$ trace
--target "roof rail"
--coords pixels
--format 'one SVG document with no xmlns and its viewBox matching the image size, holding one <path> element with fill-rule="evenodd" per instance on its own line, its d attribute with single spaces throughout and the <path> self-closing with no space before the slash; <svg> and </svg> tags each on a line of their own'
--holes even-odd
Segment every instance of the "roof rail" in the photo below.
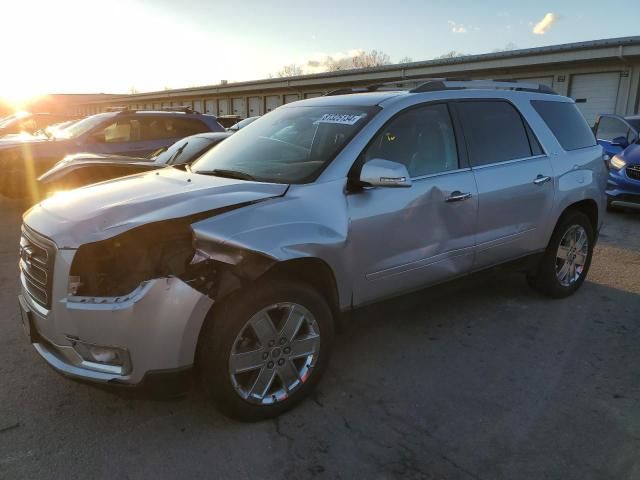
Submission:
<svg viewBox="0 0 640 480">
<path fill-rule="evenodd" d="M 181 112 L 187 114 L 197 114 L 201 113 L 196 111 L 191 108 L 192 107 L 186 106 L 177 106 L 173 107 L 162 107 L 162 111 L 173 112 Z"/>
<path fill-rule="evenodd" d="M 550 94 L 558 95 L 555 91 L 546 85 L 519 81 L 510 79 L 508 80 L 497 79 L 493 80 L 478 80 L 435 78 L 424 83 L 409 91 L 412 93 L 421 93 L 446 90 L 475 89 L 499 89 Z"/>
<path fill-rule="evenodd" d="M 325 96 L 333 96 L 350 94 L 359 93 L 363 93 L 372 92 L 378 90 L 384 84 L 376 84 L 367 86 L 359 87 L 350 87 L 340 88 L 329 92 L 323 95 Z"/>
</svg>

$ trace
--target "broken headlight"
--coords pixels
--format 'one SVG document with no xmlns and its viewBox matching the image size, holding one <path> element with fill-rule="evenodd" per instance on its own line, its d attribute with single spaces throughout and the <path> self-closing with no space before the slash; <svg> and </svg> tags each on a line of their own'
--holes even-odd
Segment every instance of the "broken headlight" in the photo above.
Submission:
<svg viewBox="0 0 640 480">
<path fill-rule="evenodd" d="M 81 296 L 94 296 L 109 297 L 122 296 L 131 292 L 143 282 L 151 279 L 171 276 L 182 277 L 187 275 L 195 252 L 192 243 L 192 231 L 187 223 L 167 221 L 143 226 L 109 239 L 81 246 L 75 256 L 70 270 L 70 294 Z"/>
</svg>

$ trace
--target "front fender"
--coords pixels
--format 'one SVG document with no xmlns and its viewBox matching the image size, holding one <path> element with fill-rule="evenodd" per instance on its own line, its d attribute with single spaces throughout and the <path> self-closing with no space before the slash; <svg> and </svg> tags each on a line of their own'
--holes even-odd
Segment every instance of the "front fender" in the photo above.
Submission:
<svg viewBox="0 0 640 480">
<path fill-rule="evenodd" d="M 345 256 L 349 225 L 344 194 L 344 181 L 295 186 L 284 196 L 201 221 L 192 225 L 196 246 L 200 250 L 205 250 L 206 255 L 219 262 L 239 266 L 241 274 L 251 279 L 257 278 L 275 263 L 302 258 L 313 258 L 323 260 L 331 269 L 336 282 L 340 308 L 347 308 L 351 302 L 351 286 L 350 261 Z"/>
</svg>

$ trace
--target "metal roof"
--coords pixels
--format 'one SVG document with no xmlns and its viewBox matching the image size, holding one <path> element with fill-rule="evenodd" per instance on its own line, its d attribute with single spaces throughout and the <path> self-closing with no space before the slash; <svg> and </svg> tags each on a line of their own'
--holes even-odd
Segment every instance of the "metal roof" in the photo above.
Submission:
<svg viewBox="0 0 640 480">
<path fill-rule="evenodd" d="M 113 100 L 129 101 L 154 97 L 186 97 L 190 94 L 219 94 L 236 90 L 248 91 L 269 88 L 282 88 L 295 82 L 299 87 L 312 86 L 314 80 L 333 79 L 333 83 L 348 82 L 352 81 L 347 77 L 362 76 L 368 74 L 390 74 L 394 72 L 402 72 L 402 77 L 411 78 L 410 71 L 405 75 L 405 71 L 425 68 L 442 67 L 473 63 L 512 59 L 599 49 L 616 48 L 615 52 L 609 52 L 605 56 L 612 58 L 620 58 L 624 52 L 624 48 L 629 46 L 640 47 L 640 36 L 625 37 L 596 40 L 514 50 L 462 56 L 442 59 L 443 58 L 400 64 L 394 64 L 370 68 L 343 70 L 279 78 L 262 79 L 249 81 L 216 84 L 194 87 L 122 95 L 120 98 L 113 98 Z M 640 56 L 640 48 L 636 48 L 632 54 Z M 202 93 L 206 90 L 214 90 L 215 92 Z M 86 103 L 103 103 L 98 101 Z"/>
</svg>

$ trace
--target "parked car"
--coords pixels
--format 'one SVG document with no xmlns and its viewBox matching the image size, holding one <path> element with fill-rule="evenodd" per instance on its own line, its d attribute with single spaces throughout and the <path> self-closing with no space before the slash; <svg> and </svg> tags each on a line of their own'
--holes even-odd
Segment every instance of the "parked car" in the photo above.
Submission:
<svg viewBox="0 0 640 480">
<path fill-rule="evenodd" d="M 43 135 L 36 137 L 0 141 L 0 194 L 11 197 L 29 197 L 33 199 L 38 197 L 36 178 L 48 170 L 56 163 L 69 154 L 84 152 L 130 156 L 145 156 L 160 148 L 169 146 L 179 139 L 198 133 L 224 131 L 214 116 L 198 114 L 187 110 L 181 112 L 175 111 L 155 112 L 122 110 L 117 112 L 105 112 L 88 117 L 56 132 L 50 137 Z"/>
<path fill-rule="evenodd" d="M 56 370 L 71 377 L 109 384 L 133 385 L 184 379 L 195 365 L 206 391 L 227 415 L 247 420 L 273 417 L 292 407 L 309 393 L 327 365 L 338 313 L 508 262 L 519 262 L 533 288 L 553 298 L 571 296 L 585 281 L 604 214 L 607 172 L 602 159 L 603 152 L 574 102 L 541 86 L 512 82 L 428 81 L 417 88 L 322 97 L 286 104 L 237 132 L 185 170 L 169 168 L 101 183 L 46 200 L 25 213 L 20 244 L 21 319 L 37 352 Z"/>
<path fill-rule="evenodd" d="M 35 132 L 34 135 L 42 134 L 48 137 L 58 136 L 60 131 L 65 129 L 80 120 L 76 119 L 74 120 L 70 120 L 54 124 L 48 126 L 42 130 Z"/>
<path fill-rule="evenodd" d="M 219 123 L 225 128 L 229 128 L 233 126 L 242 120 L 242 117 L 238 115 L 222 115 L 218 117 L 217 118 Z"/>
<path fill-rule="evenodd" d="M 20 112 L 3 118 L 0 122 L 0 137 L 10 134 L 18 134 L 23 133 L 32 134 L 39 130 L 46 128 L 50 125 L 74 119 L 74 117 L 70 115 L 45 113 L 38 113 Z"/>
<path fill-rule="evenodd" d="M 162 148 L 147 157 L 132 157 L 113 155 L 85 153 L 69 155 L 59 162 L 51 169 L 38 178 L 39 191 L 45 195 L 62 190 L 68 190 L 95 183 L 133 174 L 140 173 L 170 166 L 187 165 L 231 135 L 230 131 L 199 134 L 187 137 L 176 142 L 168 148 Z"/>
<path fill-rule="evenodd" d="M 259 118 L 261 117 L 258 116 L 252 116 L 254 117 L 249 117 L 236 123 L 227 129 L 227 131 L 234 133 L 252 123 Z"/>
<path fill-rule="evenodd" d="M 622 208 L 629 208 L 640 209 L 640 147 L 639 143 L 640 119 L 639 115 L 623 117 L 616 115 L 600 115 L 597 120 L 594 129 L 598 143 L 604 148 L 606 155 L 606 162 L 609 169 L 609 178 L 606 191 L 609 209 Z"/>
</svg>

